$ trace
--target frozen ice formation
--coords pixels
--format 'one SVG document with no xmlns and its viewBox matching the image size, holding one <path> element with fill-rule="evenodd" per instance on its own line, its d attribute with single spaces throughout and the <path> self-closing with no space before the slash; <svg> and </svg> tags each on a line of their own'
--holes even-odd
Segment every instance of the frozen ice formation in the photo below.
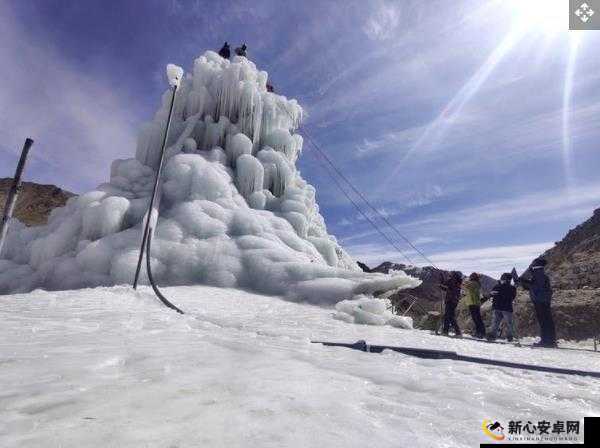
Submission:
<svg viewBox="0 0 600 448">
<path fill-rule="evenodd" d="M 179 86 L 181 81 L 183 77 L 184 72 L 182 68 L 173 64 L 167 64 L 166 70 L 168 81 L 171 87 Z"/>
<path fill-rule="evenodd" d="M 203 284 L 243 288 L 315 303 L 334 303 L 361 294 L 417 286 L 419 281 L 402 273 L 391 275 L 363 273 L 328 232 L 315 199 L 315 189 L 302 178 L 295 164 L 302 149 L 302 137 L 295 133 L 302 119 L 302 110 L 297 101 L 266 91 L 267 74 L 245 58 L 236 56 L 230 61 L 208 51 L 195 61 L 192 73 L 185 76 L 179 67 L 168 65 L 168 78 L 171 83 L 179 82 L 167 144 L 161 187 L 160 217 L 152 248 L 152 266 L 157 281 L 163 285 Z M 141 129 L 134 158 L 113 161 L 109 181 L 95 190 L 69 200 L 65 207 L 54 210 L 45 226 L 27 228 L 18 222 L 13 223 L 0 263 L 0 293 L 22 292 L 40 288 L 58 290 L 132 283 L 142 234 L 141 225 L 149 202 L 172 92 L 168 89 L 153 120 Z M 144 272 L 140 281 L 148 282 Z"/>
<path fill-rule="evenodd" d="M 390 304 L 389 300 L 385 300 L 377 299 L 365 296 L 358 296 L 353 300 L 342 300 L 335 305 L 336 312 L 333 317 L 346 322 L 367 325 L 388 325 L 400 328 L 409 329 L 413 329 L 413 322 L 411 317 L 407 316 L 401 316 L 393 314 L 388 308 Z"/>
</svg>

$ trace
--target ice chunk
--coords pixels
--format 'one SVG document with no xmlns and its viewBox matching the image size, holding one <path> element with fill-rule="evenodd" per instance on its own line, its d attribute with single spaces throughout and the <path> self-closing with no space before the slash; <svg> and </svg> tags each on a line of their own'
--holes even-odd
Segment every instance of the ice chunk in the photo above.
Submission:
<svg viewBox="0 0 600 448">
<path fill-rule="evenodd" d="M 292 136 L 287 129 L 275 129 L 265 137 L 264 143 L 277 151 L 282 152 L 291 163 L 295 163 L 301 150 L 303 141 L 301 136 L 297 135 Z"/>
<path fill-rule="evenodd" d="M 391 313 L 388 309 L 390 305 L 389 301 L 370 297 L 362 295 L 360 295 L 351 300 L 346 300 L 339 302 L 335 305 L 336 311 L 334 318 L 352 323 L 367 325 L 388 325 L 400 328 L 408 329 L 412 329 L 412 319 L 409 317 L 398 316 Z"/>
<path fill-rule="evenodd" d="M 267 200 L 267 197 L 264 190 L 256 191 L 250 195 L 247 199 L 248 204 L 251 208 L 261 210 L 265 209 L 266 204 Z"/>
<path fill-rule="evenodd" d="M 228 162 L 234 169 L 237 159 L 243 154 L 252 154 L 252 143 L 250 139 L 244 133 L 238 133 L 231 137 L 227 143 L 226 149 L 226 153 L 228 158 Z"/>
<path fill-rule="evenodd" d="M 206 149 L 210 149 L 216 146 L 223 147 L 225 145 L 227 133 L 226 132 L 230 124 L 229 118 L 222 116 L 216 124 L 210 116 L 205 119 L 205 127 L 204 138 L 202 148 Z"/>
<path fill-rule="evenodd" d="M 172 64 L 167 64 L 166 71 L 169 84 L 173 87 L 179 86 L 181 81 L 183 77 L 184 72 L 182 68 L 176 65 Z"/>
<path fill-rule="evenodd" d="M 270 148 L 266 147 L 257 153 L 257 158 L 263 163 L 264 169 L 264 188 L 272 192 L 274 196 L 279 197 L 283 195 L 286 189 L 293 181 L 293 171 L 288 162 L 282 154 L 276 152 Z"/>
<path fill-rule="evenodd" d="M 100 202 L 95 202 L 91 204 L 83 210 L 82 221 L 83 219 L 82 237 L 86 239 L 93 240 L 118 232 L 122 229 L 125 216 L 129 207 L 129 200 L 122 197 L 109 197 Z"/>
<path fill-rule="evenodd" d="M 225 152 L 222 148 L 218 147 L 214 147 L 216 148 L 211 149 L 207 155 L 207 159 L 211 161 L 218 162 L 224 165 L 227 163 L 227 156 Z"/>
<path fill-rule="evenodd" d="M 258 159 L 249 154 L 243 154 L 237 158 L 236 165 L 236 185 L 241 195 L 247 198 L 253 193 L 263 190 L 264 168 Z"/>
<path fill-rule="evenodd" d="M 183 151 L 187 153 L 191 153 L 196 151 L 197 149 L 197 145 L 196 141 L 192 138 L 186 138 L 183 144 Z"/>
</svg>

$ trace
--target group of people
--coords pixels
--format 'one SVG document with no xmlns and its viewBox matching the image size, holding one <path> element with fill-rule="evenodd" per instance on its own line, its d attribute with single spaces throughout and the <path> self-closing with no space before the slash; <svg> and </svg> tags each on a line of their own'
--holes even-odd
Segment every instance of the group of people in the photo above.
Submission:
<svg viewBox="0 0 600 448">
<path fill-rule="evenodd" d="M 489 295 L 483 295 L 479 273 L 472 273 L 465 281 L 461 272 L 452 272 L 449 278 L 444 280 L 440 287 L 445 291 L 444 303 L 445 307 L 442 334 L 447 335 L 452 328 L 456 336 L 461 336 L 462 334 L 456 319 L 456 310 L 463 294 L 475 327 L 475 337 L 493 340 L 498 337 L 501 323 L 505 323 L 507 341 L 512 341 L 515 335 L 513 313 L 513 303 L 516 297 L 517 286 L 521 286 L 528 291 L 539 323 L 541 338 L 535 345 L 546 347 L 556 347 L 555 329 L 551 311 L 552 288 L 549 278 L 545 272 L 546 260 L 540 257 L 534 260 L 522 276 L 517 276 L 516 271 L 502 274 L 499 281 L 494 287 Z M 488 332 L 481 316 L 481 304 L 490 299 L 492 300 L 492 322 Z"/>
<path fill-rule="evenodd" d="M 226 59 L 230 59 L 231 55 L 230 45 L 229 45 L 227 41 L 226 41 L 218 53 L 220 56 Z M 247 55 L 247 47 L 245 43 L 239 47 L 235 48 L 235 54 L 239 56 L 246 57 Z"/>
</svg>

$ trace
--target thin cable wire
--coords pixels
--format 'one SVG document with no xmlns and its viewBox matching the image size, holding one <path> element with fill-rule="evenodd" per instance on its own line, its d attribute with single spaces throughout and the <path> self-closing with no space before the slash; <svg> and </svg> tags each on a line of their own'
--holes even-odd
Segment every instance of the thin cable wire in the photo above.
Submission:
<svg viewBox="0 0 600 448">
<path fill-rule="evenodd" d="M 333 169 L 338 175 L 367 205 L 370 208 L 403 240 L 425 260 L 436 269 L 440 270 L 434 263 L 405 236 L 375 207 L 368 200 L 352 183 L 335 165 L 332 161 L 314 140 L 308 130 L 305 126 L 299 126 L 298 130 L 302 129 L 311 144 L 323 158 Z M 331 177 L 335 182 L 338 187 L 353 204 L 361 214 L 364 217 L 374 226 L 379 233 L 383 233 L 377 226 L 350 197 L 347 193 L 341 186 L 333 174 L 328 171 Z M 387 241 L 406 258 L 410 260 L 396 245 L 390 241 L 389 237 L 385 235 Z M 289 112 L 277 103 L 277 105 L 280 109 L 285 111 L 293 122 L 293 118 Z M 414 264 L 411 260 L 410 264 Z"/>
<path fill-rule="evenodd" d="M 322 149 L 319 146 L 308 131 L 306 127 L 302 126 L 301 128 L 312 145 L 332 168 L 339 177 L 345 181 L 348 185 L 367 205 L 375 213 L 403 240 L 425 260 L 433 266 L 434 268 L 439 269 L 434 263 L 405 236 L 400 231 L 375 207 L 368 200 L 352 183 L 335 165 Z"/>
<path fill-rule="evenodd" d="M 404 253 L 386 233 L 382 231 L 378 225 L 366 214 L 354 200 L 346 191 L 339 182 L 337 178 L 331 173 L 326 165 L 322 165 L 327 171 L 330 176 L 345 196 L 353 205 L 356 209 L 373 227 L 376 231 L 380 234 L 411 264 L 414 264 L 410 257 Z M 319 160 L 316 156 L 315 160 Z"/>
</svg>

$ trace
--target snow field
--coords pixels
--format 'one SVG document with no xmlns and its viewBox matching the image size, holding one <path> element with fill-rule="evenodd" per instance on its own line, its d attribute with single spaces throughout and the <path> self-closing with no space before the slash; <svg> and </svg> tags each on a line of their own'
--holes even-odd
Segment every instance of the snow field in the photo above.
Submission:
<svg viewBox="0 0 600 448">
<path fill-rule="evenodd" d="M 555 420 L 574 419 L 600 414 L 600 390 L 597 380 L 507 369 L 450 361 L 423 360 L 392 352 L 373 354 L 309 343 L 310 339 L 350 342 L 365 338 L 369 343 L 454 350 L 464 354 L 581 369 L 598 368 L 597 353 L 529 349 L 441 338 L 423 332 L 390 327 L 352 324 L 335 319 L 333 310 L 230 289 L 207 287 L 166 287 L 165 294 L 188 313 L 184 317 L 163 308 L 147 287 L 136 293 L 126 286 L 61 292 L 35 291 L 29 294 L 6 296 L 0 303 L 0 384 L 0 447 L 62 446 L 150 447 L 243 446 L 280 447 L 365 447 L 430 446 L 470 447 L 486 441 L 480 427 L 483 419 Z"/>
</svg>

